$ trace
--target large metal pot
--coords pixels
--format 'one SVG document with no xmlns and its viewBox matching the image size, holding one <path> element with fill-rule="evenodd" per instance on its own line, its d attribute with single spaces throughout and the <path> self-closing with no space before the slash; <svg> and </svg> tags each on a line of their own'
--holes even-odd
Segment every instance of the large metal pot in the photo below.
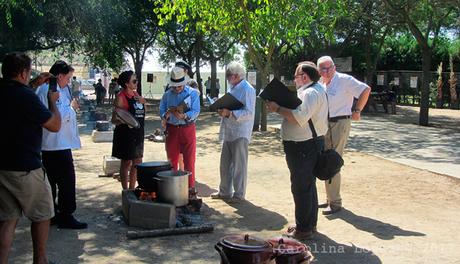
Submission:
<svg viewBox="0 0 460 264">
<path fill-rule="evenodd" d="M 305 264 L 309 264 L 313 259 L 313 257 L 309 251 L 306 245 L 296 240 L 283 237 L 273 238 L 268 240 L 273 247 L 273 253 L 275 254 L 276 258 L 275 257 L 276 264 L 298 264 L 300 263 Z"/>
<path fill-rule="evenodd" d="M 164 171 L 158 172 L 156 177 L 154 178 L 157 182 L 158 185 L 157 192 L 158 201 L 166 203 L 173 204 L 176 206 L 184 206 L 188 204 L 189 193 L 188 184 L 189 172 L 168 170 L 169 171 Z"/>
<path fill-rule="evenodd" d="M 137 165 L 137 179 L 139 187 L 147 191 L 156 192 L 158 187 L 157 186 L 157 182 L 154 178 L 156 177 L 158 172 L 164 171 L 171 170 L 172 166 L 168 161 L 154 161 L 152 162 L 145 162 Z"/>
<path fill-rule="evenodd" d="M 273 259 L 274 255 L 272 249 L 272 245 L 266 241 L 262 239 L 246 234 L 247 235 L 228 235 L 222 238 L 215 246 L 215 248 L 219 253 L 221 257 L 221 264 L 262 264 L 269 263 Z"/>
</svg>

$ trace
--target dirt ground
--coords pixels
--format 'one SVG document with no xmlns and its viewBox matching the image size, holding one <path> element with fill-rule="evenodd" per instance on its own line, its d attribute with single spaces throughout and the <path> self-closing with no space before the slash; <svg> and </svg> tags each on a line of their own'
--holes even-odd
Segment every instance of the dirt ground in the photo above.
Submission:
<svg viewBox="0 0 460 264">
<path fill-rule="evenodd" d="M 198 190 L 205 204 L 202 211 L 207 220 L 215 224 L 215 231 L 209 234 L 189 235 L 131 240 L 126 240 L 126 231 L 135 229 L 124 224 L 121 217 L 121 187 L 119 182 L 111 178 L 97 177 L 101 174 L 103 156 L 111 154 L 111 143 L 92 143 L 89 130 L 82 129 L 82 149 L 73 151 L 77 173 L 77 217 L 90 225 L 86 230 L 61 230 L 51 226 L 48 248 L 50 260 L 56 263 L 219 263 L 220 259 L 213 245 L 223 236 L 230 233 L 248 233 L 266 239 L 281 235 L 289 225 L 294 223 L 294 208 L 291 194 L 289 177 L 280 140 L 276 132 L 256 132 L 250 145 L 247 201 L 240 204 L 229 204 L 223 201 L 210 199 L 209 196 L 219 184 L 219 172 L 220 144 L 217 139 L 219 120 L 215 113 L 201 113 L 197 131 L 197 172 Z M 317 263 L 458 263 L 460 256 L 458 248 L 460 237 L 460 181 L 452 178 L 405 166 L 362 153 L 346 152 L 343 171 L 342 194 L 345 209 L 330 217 L 319 216 L 318 233 L 314 239 L 304 242 L 309 245 Z M 19 224 L 10 258 L 10 263 L 30 263 L 32 258 L 30 237 L 27 219 L 22 219 Z M 146 141 L 144 161 L 165 160 L 164 144 Z M 159 126 L 158 114 L 151 113 L 147 119 L 146 135 Z M 317 182 L 320 201 L 325 201 L 324 182 Z"/>
</svg>

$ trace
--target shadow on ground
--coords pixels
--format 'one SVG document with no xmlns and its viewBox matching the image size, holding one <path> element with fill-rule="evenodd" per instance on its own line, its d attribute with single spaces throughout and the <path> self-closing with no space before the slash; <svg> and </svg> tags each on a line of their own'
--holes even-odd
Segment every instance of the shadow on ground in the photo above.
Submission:
<svg viewBox="0 0 460 264">
<path fill-rule="evenodd" d="M 235 213 L 242 217 L 236 219 L 235 224 L 240 227 L 244 227 L 250 230 L 256 231 L 269 230 L 280 230 L 288 223 L 286 218 L 276 212 L 271 211 L 256 205 L 247 200 L 236 203 L 232 202 L 227 202 L 228 205 L 236 209 Z M 260 225 L 260 221 L 264 223 L 263 227 Z M 254 221 L 254 219 L 258 219 L 258 221 Z"/>
<path fill-rule="evenodd" d="M 353 264 L 357 263 L 378 264 L 383 263 L 378 256 L 374 254 L 371 250 L 355 246 L 355 245 L 348 245 L 339 243 L 333 240 L 327 236 L 321 233 L 316 233 L 314 241 L 303 241 L 309 248 L 313 255 L 315 259 L 318 263 L 348 263 Z"/>
<path fill-rule="evenodd" d="M 344 208 L 341 211 L 333 215 L 327 217 L 329 220 L 340 219 L 352 225 L 357 229 L 370 233 L 374 236 L 380 239 L 385 240 L 389 240 L 393 239 L 397 236 L 425 236 L 425 234 L 419 232 L 404 230 L 397 226 L 364 216 L 360 216 Z"/>
</svg>

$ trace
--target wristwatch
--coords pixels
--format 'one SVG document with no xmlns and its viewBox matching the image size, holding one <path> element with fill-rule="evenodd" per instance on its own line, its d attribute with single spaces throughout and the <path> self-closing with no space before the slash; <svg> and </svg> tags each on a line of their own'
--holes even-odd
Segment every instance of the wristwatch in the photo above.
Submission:
<svg viewBox="0 0 460 264">
<path fill-rule="evenodd" d="M 355 113 L 359 113 L 362 111 L 359 109 L 354 109 L 353 112 Z"/>
</svg>

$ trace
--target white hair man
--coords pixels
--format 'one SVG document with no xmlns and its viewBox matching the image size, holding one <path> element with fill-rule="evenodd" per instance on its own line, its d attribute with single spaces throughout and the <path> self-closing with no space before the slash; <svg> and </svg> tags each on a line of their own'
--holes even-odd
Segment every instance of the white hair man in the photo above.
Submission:
<svg viewBox="0 0 460 264">
<path fill-rule="evenodd" d="M 297 96 L 303 102 L 295 109 L 291 109 L 283 107 L 272 101 L 267 101 L 267 108 L 269 112 L 277 113 L 283 117 L 281 128 L 281 136 L 287 164 L 290 172 L 291 190 L 293 196 L 295 208 L 295 217 L 296 225 L 288 228 L 287 236 L 302 240 L 311 239 L 317 230 L 318 203 L 316 183 L 316 178 L 313 172 L 314 165 L 317 163 L 319 153 L 318 149 L 322 149 L 324 145 L 324 136 L 328 130 L 327 111 L 328 108 L 327 103 L 326 94 L 323 87 L 316 82 L 321 78 L 314 62 L 306 61 L 299 63 L 294 73 L 294 80 L 297 90 Z"/>
<path fill-rule="evenodd" d="M 334 149 L 342 156 L 348 139 L 351 125 L 351 120 L 360 120 L 361 111 L 367 102 L 371 89 L 368 85 L 347 74 L 337 72 L 333 61 L 330 56 L 323 56 L 318 59 L 317 64 L 321 77 L 320 81 L 326 88 L 328 97 L 329 115 L 329 130 L 325 137 L 325 145 L 326 149 Z M 339 171 L 330 181 L 325 181 L 327 197 L 327 202 L 318 206 L 324 208 L 323 215 L 329 215 L 340 211 L 342 206 L 342 200 L 340 194 L 341 175 Z M 354 109 L 352 107 L 354 98 L 357 98 L 358 100 Z"/>
<path fill-rule="evenodd" d="M 228 92 L 243 104 L 242 108 L 232 111 L 225 108 L 217 110 L 221 117 L 221 121 L 219 139 L 223 141 L 221 154 L 220 167 L 220 177 L 221 179 L 218 192 L 210 196 L 215 199 L 227 199 L 234 198 L 231 200 L 236 202 L 244 200 L 246 191 L 247 170 L 248 158 L 248 146 L 251 138 L 254 121 L 256 93 L 254 88 L 245 79 L 245 69 L 240 63 L 232 62 L 227 65 L 226 77 L 231 86 Z"/>
</svg>

